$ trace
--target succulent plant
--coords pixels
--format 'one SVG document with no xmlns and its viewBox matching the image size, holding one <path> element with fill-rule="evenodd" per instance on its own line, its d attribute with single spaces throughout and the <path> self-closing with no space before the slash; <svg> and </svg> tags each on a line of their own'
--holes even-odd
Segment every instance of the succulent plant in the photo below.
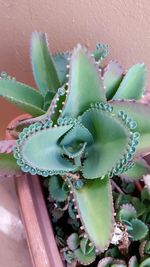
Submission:
<svg viewBox="0 0 150 267">
<path fill-rule="evenodd" d="M 150 263 L 150 258 L 148 258 L 140 263 L 140 265 L 139 265 L 136 257 L 134 256 L 132 256 L 129 261 L 127 266 L 126 262 L 121 260 L 116 260 L 110 257 L 105 257 L 105 258 L 100 260 L 98 265 L 97 267 L 124 267 L 148 267 Z"/>
<path fill-rule="evenodd" d="M 110 244 L 117 243 L 126 237 L 128 244 L 133 241 L 142 241 L 148 234 L 147 219 L 149 215 L 143 212 L 143 202 L 136 206 L 134 199 L 130 201 L 124 197 L 124 193 L 134 192 L 134 185 L 125 185 L 130 181 L 136 183 L 142 176 L 146 176 L 150 169 L 148 164 L 141 158 L 150 152 L 150 127 L 149 120 L 150 106 L 139 101 L 144 93 L 146 71 L 144 64 L 136 64 L 125 74 L 117 61 L 110 61 L 107 66 L 103 67 L 102 60 L 107 54 L 107 45 L 98 45 L 92 53 L 80 45 L 76 46 L 73 51 L 52 56 L 48 51 L 45 35 L 41 33 L 34 33 L 32 37 L 31 54 L 33 72 L 39 92 L 15 81 L 5 76 L 0 81 L 0 92 L 2 96 L 32 114 L 35 117 L 24 122 L 30 125 L 22 130 L 15 144 L 1 142 L 1 152 L 13 152 L 14 158 L 10 154 L 0 160 L 3 171 L 7 176 L 7 156 L 15 162 L 19 165 L 13 164 L 14 173 L 20 169 L 25 173 L 36 174 L 48 179 L 48 185 L 50 196 L 58 206 L 64 201 L 68 201 L 68 214 L 73 221 L 79 219 L 81 223 L 79 233 L 73 234 L 69 237 L 68 246 L 64 251 L 64 256 L 69 263 L 75 260 L 86 266 L 94 261 L 96 256 L 105 252 Z M 109 257 L 110 263 L 105 260 L 101 260 L 98 266 L 127 266 L 122 262 L 115 261 Z M 121 194 L 117 198 L 114 205 L 112 193 L 117 188 Z M 79 240 L 78 245 L 74 248 L 70 246 L 70 239 L 73 243 Z M 123 193 L 117 184 L 118 178 L 124 189 Z M 55 214 L 59 215 L 55 205 Z M 118 212 L 115 218 L 114 209 Z M 120 239 L 115 239 L 118 234 Z"/>
</svg>

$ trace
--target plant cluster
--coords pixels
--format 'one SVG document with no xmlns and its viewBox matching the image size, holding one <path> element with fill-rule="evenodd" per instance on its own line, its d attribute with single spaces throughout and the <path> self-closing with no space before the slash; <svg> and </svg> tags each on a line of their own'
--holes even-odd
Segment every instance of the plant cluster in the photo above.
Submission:
<svg viewBox="0 0 150 267">
<path fill-rule="evenodd" d="M 77 266 L 88 265 L 102 267 L 121 267 L 125 266 L 134 267 L 145 267 L 150 266 L 149 248 L 150 244 L 149 237 L 150 210 L 149 185 L 149 164 L 142 158 L 150 152 L 150 125 L 149 120 L 150 106 L 140 100 L 144 94 L 146 70 L 144 64 L 139 63 L 133 66 L 125 73 L 117 61 L 110 61 L 106 67 L 103 62 L 108 52 L 108 47 L 103 44 L 97 45 L 95 51 L 89 52 L 82 45 L 77 45 L 72 51 L 53 55 L 49 52 L 45 34 L 36 32 L 32 34 L 31 47 L 31 58 L 33 73 L 38 90 L 18 82 L 2 71 L 0 82 L 0 95 L 34 117 L 17 123 L 14 128 L 9 130 L 15 132 L 18 136 L 16 141 L 0 141 L 0 162 L 1 174 L 6 176 L 20 174 L 20 172 L 42 176 L 49 193 L 49 208 L 55 224 L 61 222 L 63 226 L 62 217 L 70 226 L 68 232 L 64 234 L 62 227 L 55 226 L 56 238 L 60 246 L 63 257 L 69 266 Z"/>
</svg>

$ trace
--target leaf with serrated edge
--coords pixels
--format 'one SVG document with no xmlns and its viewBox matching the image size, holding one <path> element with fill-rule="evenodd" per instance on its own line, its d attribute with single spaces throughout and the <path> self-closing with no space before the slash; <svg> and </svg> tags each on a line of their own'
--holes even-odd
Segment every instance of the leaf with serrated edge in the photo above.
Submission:
<svg viewBox="0 0 150 267">
<path fill-rule="evenodd" d="M 82 251 L 84 254 L 88 254 L 91 253 L 92 250 L 93 252 L 94 246 L 89 246 L 90 241 L 86 238 L 82 238 L 80 242 L 80 247 Z"/>
<path fill-rule="evenodd" d="M 139 132 L 140 136 L 139 141 L 139 143 L 136 149 L 134 156 L 137 157 L 141 155 L 145 155 L 149 153 L 150 151 L 150 120 L 149 122 L 150 107 L 149 105 L 138 102 L 127 100 L 114 100 L 109 103 L 114 107 L 114 111 L 122 111 L 124 112 L 137 123 L 137 127 L 136 127 L 135 131 Z"/>
<path fill-rule="evenodd" d="M 116 92 L 123 78 L 123 70 L 120 65 L 119 65 L 117 61 L 111 60 L 108 65 L 105 67 L 104 72 L 104 76 L 103 74 L 104 80 L 104 84 L 106 92 L 106 96 L 108 100 L 111 99 Z"/>
<path fill-rule="evenodd" d="M 146 259 L 140 264 L 140 266 L 138 267 L 149 267 L 150 265 L 150 257 Z"/>
<path fill-rule="evenodd" d="M 74 253 L 76 260 L 83 265 L 86 265 L 84 266 L 91 264 L 93 261 L 94 263 L 94 261 L 96 257 L 94 250 L 88 254 L 85 255 L 80 248 L 79 248 L 75 250 Z"/>
<path fill-rule="evenodd" d="M 95 63 L 93 58 L 87 53 L 86 49 L 82 48 L 79 44 L 74 50 L 72 56 L 70 65 L 71 63 L 69 76 L 70 76 L 69 80 L 68 95 L 67 95 L 65 104 L 62 112 L 62 116 L 64 117 L 66 116 L 75 117 L 81 114 L 89 107 L 91 103 L 99 101 L 99 102 L 103 101 L 104 102 L 106 100 L 103 88 L 102 81 L 99 76 L 98 72 L 98 68 Z"/>
<path fill-rule="evenodd" d="M 96 61 L 102 61 L 108 54 L 108 45 L 106 44 L 98 43 L 96 46 L 96 48 L 93 52 L 92 54 L 94 57 Z"/>
<path fill-rule="evenodd" d="M 148 174 L 150 174 L 150 167 L 146 162 L 145 160 L 141 158 L 142 159 L 136 159 L 134 162 L 134 164 L 132 168 L 131 168 L 127 171 L 121 174 L 118 175 L 123 179 L 127 181 L 131 181 L 132 182 L 136 181 L 140 179 L 144 176 Z"/>
<path fill-rule="evenodd" d="M 63 137 L 63 138 L 60 143 L 60 146 L 63 146 L 63 148 L 68 156 L 74 158 L 79 155 L 83 152 L 84 152 L 85 147 L 90 145 L 93 141 L 93 138 L 91 134 L 88 130 L 89 129 L 85 128 L 81 123 L 76 125 Z"/>
<path fill-rule="evenodd" d="M 13 152 L 13 149 L 16 143 L 16 140 L 1 140 L 0 143 L 0 153 L 4 153 L 8 154 Z"/>
<path fill-rule="evenodd" d="M 78 234 L 77 233 L 73 233 L 68 237 L 67 242 L 67 244 L 70 249 L 74 251 L 74 250 L 78 248 L 80 244 L 80 240 Z"/>
<path fill-rule="evenodd" d="M 113 169 L 123 156 L 127 149 L 129 141 L 129 135 L 130 133 L 128 129 L 124 127 L 118 119 L 106 112 L 96 109 L 91 109 L 87 111 L 82 115 L 82 123 L 89 131 L 92 135 L 94 140 L 93 145 L 90 146 L 88 152 L 88 157 L 84 162 L 83 171 L 83 175 L 85 178 L 92 179 L 105 175 Z M 113 152 L 113 155 L 110 151 L 110 147 Z"/>
<path fill-rule="evenodd" d="M 62 178 L 60 176 L 56 176 L 54 175 L 50 178 L 49 182 L 49 186 L 48 186 L 51 197 L 56 201 L 61 202 L 65 201 L 67 198 L 67 192 L 63 186 L 64 182 Z"/>
<path fill-rule="evenodd" d="M 13 156 L 14 155 L 8 154 L 0 154 L 0 176 L 1 178 L 5 177 L 20 176 L 22 175 L 22 173 Z"/>
<path fill-rule="evenodd" d="M 141 98 L 144 92 L 145 82 L 145 78 L 146 74 L 145 65 L 143 64 L 138 63 L 130 68 L 125 76 L 118 89 L 116 93 L 113 97 L 113 99 L 132 99 L 137 100 Z"/>
<path fill-rule="evenodd" d="M 70 54 L 70 52 L 65 52 L 61 53 L 57 53 L 52 55 L 57 71 L 61 85 L 63 85 L 66 81 L 67 77 L 66 79 L 66 75 L 68 71 L 67 66 L 68 62 L 68 58 Z"/>
<path fill-rule="evenodd" d="M 63 171 L 66 172 L 71 171 L 75 169 L 75 166 L 70 162 L 66 159 L 62 157 L 63 152 L 61 148 L 58 144 L 58 142 L 59 138 L 63 136 L 69 129 L 71 129 L 72 125 L 68 125 L 66 126 L 62 126 L 41 130 L 35 133 L 30 135 L 18 148 L 20 151 L 21 157 L 29 166 L 33 168 L 37 168 L 44 171 L 55 171 L 59 172 Z"/>
<path fill-rule="evenodd" d="M 79 190 L 74 189 L 74 194 L 76 201 L 80 218 L 82 223 L 89 238 L 99 250 L 103 252 L 107 248 L 112 237 L 114 227 L 113 224 L 114 220 L 113 215 L 113 204 L 110 181 L 108 177 L 106 177 L 102 180 L 98 179 L 88 180 L 84 186 Z"/>
<path fill-rule="evenodd" d="M 148 228 L 146 224 L 144 224 L 141 220 L 137 219 L 132 219 L 131 222 L 133 230 L 132 228 L 132 230 L 128 230 L 128 232 L 132 237 L 133 240 L 136 241 L 140 240 L 144 238 L 148 232 Z"/>
<path fill-rule="evenodd" d="M 133 205 L 129 204 L 123 204 L 120 209 L 119 214 L 119 219 L 123 221 L 124 220 L 130 221 L 132 219 L 137 217 L 137 213 Z"/>
<path fill-rule="evenodd" d="M 24 111 L 34 116 L 38 116 L 43 114 L 45 113 L 43 109 L 44 100 L 41 94 L 36 90 L 24 84 L 19 82 L 13 81 L 6 79 L 0 79 L 0 96 L 7 100 L 9 102 L 15 105 Z"/>
<path fill-rule="evenodd" d="M 43 96 L 45 96 L 48 90 L 49 91 L 53 91 L 55 92 L 60 86 L 58 75 L 56 70 L 55 65 L 48 49 L 47 39 L 46 38 L 46 34 L 41 32 L 34 32 L 32 33 L 31 42 L 31 60 L 34 77 L 36 83 Z"/>
</svg>

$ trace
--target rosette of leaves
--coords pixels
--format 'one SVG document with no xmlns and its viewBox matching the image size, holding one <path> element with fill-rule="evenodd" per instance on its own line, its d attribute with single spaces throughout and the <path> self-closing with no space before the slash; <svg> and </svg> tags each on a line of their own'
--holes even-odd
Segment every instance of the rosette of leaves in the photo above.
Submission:
<svg viewBox="0 0 150 267">
<path fill-rule="evenodd" d="M 83 265 L 88 265 L 95 261 L 96 255 L 95 250 L 93 245 L 91 245 L 90 240 L 89 242 L 88 238 L 84 238 L 83 236 L 79 236 L 77 233 L 73 233 L 68 237 L 67 241 L 68 249 L 66 253 L 65 252 L 65 258 L 67 262 L 69 262 L 70 263 L 73 261 L 75 261 Z M 68 260 L 68 256 L 67 258 L 66 255 L 68 255 L 68 253 L 72 255 L 72 259 L 70 259 L 69 258 L 70 262 Z"/>
<path fill-rule="evenodd" d="M 148 267 L 150 263 L 150 258 L 148 258 L 144 260 L 139 264 L 137 258 L 134 256 L 132 256 L 127 264 L 125 261 L 121 260 L 116 260 L 110 257 L 107 257 L 100 260 L 97 267 Z"/>
<path fill-rule="evenodd" d="M 64 85 L 66 81 L 67 67 L 68 62 L 67 58 L 70 56 L 71 52 L 68 51 L 66 52 L 51 54 L 48 45 L 48 40 L 46 34 L 41 32 L 33 32 L 31 38 L 30 55 L 33 75 L 37 87 L 37 91 L 36 89 L 23 83 L 16 81 L 16 79 L 7 74 L 5 71 L 2 71 L 0 77 L 0 96 L 19 107 L 19 108 L 35 117 L 44 114 L 48 108 L 52 100 L 56 94 L 58 89 Z M 107 46 L 103 44 L 98 44 L 93 52 L 94 57 L 98 61 L 102 61 L 103 58 L 107 56 L 108 50 Z"/>
<path fill-rule="evenodd" d="M 144 90 L 145 76 L 145 68 L 143 64 L 136 64 L 125 75 L 117 62 L 111 61 L 107 68 L 101 69 L 99 59 L 96 61 L 87 50 L 79 44 L 73 51 L 70 56 L 70 61 L 67 66 L 69 80 L 64 84 L 63 88 L 59 88 L 51 103 L 47 113 L 41 117 L 35 119 L 37 121 L 21 131 L 14 150 L 14 157 L 24 173 L 28 172 L 33 175 L 36 174 L 46 177 L 56 175 L 62 176 L 66 181 L 73 197 L 72 199 L 78 211 L 78 216 L 80 219 L 88 238 L 96 248 L 102 252 L 107 248 L 111 240 L 114 229 L 114 221 L 111 180 L 114 175 L 121 175 L 133 167 L 133 163 L 139 155 L 144 155 L 150 151 L 150 132 L 149 117 L 150 107 L 147 105 L 138 101 L 143 94 Z M 74 180 L 71 175 L 78 172 L 80 179 Z M 40 77 L 38 73 L 39 68 L 35 68 L 34 72 Z M 40 54 L 37 49 L 37 56 L 35 52 L 35 59 Z M 40 37 L 40 43 L 46 42 Z M 38 84 L 38 77 L 36 81 Z"/>
<path fill-rule="evenodd" d="M 118 213 L 118 217 L 119 221 L 123 222 L 126 225 L 128 234 L 130 239 L 130 240 L 135 241 L 141 240 L 147 236 L 149 230 L 147 225 L 141 220 L 137 218 L 137 214 L 136 210 L 133 205 L 129 204 L 123 204 L 120 209 Z"/>
</svg>

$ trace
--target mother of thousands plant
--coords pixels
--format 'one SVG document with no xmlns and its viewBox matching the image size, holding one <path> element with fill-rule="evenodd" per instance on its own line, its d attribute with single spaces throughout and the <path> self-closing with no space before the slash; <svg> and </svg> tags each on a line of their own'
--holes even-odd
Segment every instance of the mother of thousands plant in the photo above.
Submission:
<svg viewBox="0 0 150 267">
<path fill-rule="evenodd" d="M 125 181 L 136 181 L 149 173 L 149 166 L 140 158 L 150 152 L 150 124 L 149 120 L 150 106 L 139 101 L 144 92 L 146 70 L 144 64 L 136 64 L 125 73 L 116 61 L 110 61 L 107 66 L 103 68 L 103 60 L 107 53 L 107 45 L 97 45 L 96 50 L 91 53 L 79 44 L 70 52 L 52 55 L 49 53 L 46 39 L 44 34 L 35 32 L 32 36 L 31 47 L 31 58 L 34 77 L 39 91 L 16 81 L 2 72 L 0 82 L 0 95 L 32 115 L 33 118 L 16 124 L 16 130 L 23 124 L 27 126 L 19 134 L 17 141 L 1 141 L 1 152 L 9 153 L 13 150 L 13 154 L 0 154 L 0 161 L 1 173 L 7 175 L 20 173 L 21 169 L 24 173 L 37 174 L 43 177 L 48 177 L 51 196 L 57 204 L 66 200 L 74 209 L 75 219 L 79 219 L 81 223 L 80 228 L 67 239 L 67 249 L 63 251 L 65 259 L 72 265 L 77 261 L 84 265 L 90 264 L 95 260 L 96 255 L 100 255 L 100 262 L 93 266 L 105 267 L 127 266 L 125 260 L 116 260 L 113 253 L 106 254 L 108 248 L 112 249 L 113 244 L 120 244 L 128 241 L 125 247 L 129 247 L 131 241 L 146 242 L 143 246 L 149 251 L 150 242 L 148 237 L 149 233 L 148 224 L 150 220 L 144 219 L 138 212 L 139 205 L 144 205 L 141 198 L 141 203 L 136 206 L 136 200 L 132 199 L 124 200 L 120 199 L 120 194 L 114 194 L 114 203 L 113 205 L 112 189 L 117 188 L 118 181 L 127 193 L 129 192 Z M 138 266 L 143 267 L 150 266 L 149 253 L 143 252 L 143 262 L 138 263 L 138 259 L 134 256 L 129 260 L 129 266 L 134 267 Z M 143 197 L 147 196 L 148 192 L 142 191 Z M 149 194 L 146 200 L 149 201 Z M 147 241 L 143 241 L 146 236 Z"/>
</svg>

